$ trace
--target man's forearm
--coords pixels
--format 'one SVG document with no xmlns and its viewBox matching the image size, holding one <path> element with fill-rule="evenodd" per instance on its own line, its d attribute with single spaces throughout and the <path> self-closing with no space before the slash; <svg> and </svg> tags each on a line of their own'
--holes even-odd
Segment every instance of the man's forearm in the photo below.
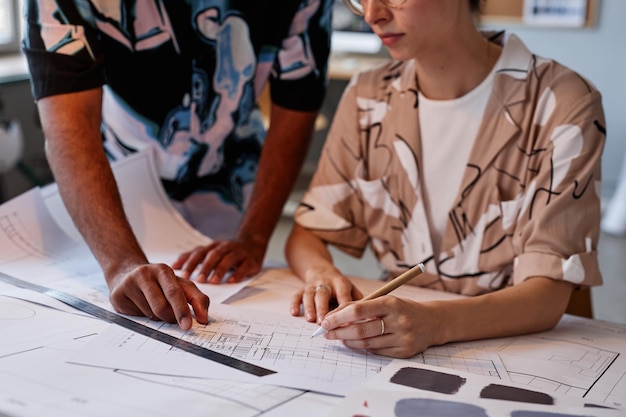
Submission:
<svg viewBox="0 0 626 417">
<path fill-rule="evenodd" d="M 239 238 L 262 240 L 266 245 L 282 212 L 283 207 L 292 190 L 307 153 L 312 135 L 316 116 L 316 112 L 298 112 L 285 109 L 274 105 L 272 108 L 270 125 L 259 165 L 258 172 L 250 204 L 243 219 L 239 232 Z"/>
<path fill-rule="evenodd" d="M 147 261 L 138 244 L 125 215 L 113 173 L 102 147 L 100 129 L 101 90 L 89 90 L 91 91 L 51 97 L 40 100 L 39 107 L 46 140 L 46 153 L 61 195 L 71 217 L 100 264 L 107 278 Z"/>
</svg>

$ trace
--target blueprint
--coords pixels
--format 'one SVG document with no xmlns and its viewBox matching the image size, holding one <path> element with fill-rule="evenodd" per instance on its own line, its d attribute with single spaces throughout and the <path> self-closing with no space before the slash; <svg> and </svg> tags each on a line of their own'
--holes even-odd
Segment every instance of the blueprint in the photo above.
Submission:
<svg viewBox="0 0 626 417">
<path fill-rule="evenodd" d="M 318 405 L 317 411 L 333 404 L 334 396 L 321 400 L 316 394 L 257 382 L 245 383 L 218 379 L 139 373 L 75 365 L 66 361 L 68 356 L 111 325 L 84 314 L 46 295 L 5 284 L 0 275 L 0 410 L 0 415 L 21 416 L 169 416 L 179 414 L 183 405 L 186 416 L 227 415 L 240 416 L 279 415 L 286 409 L 300 409 L 303 416 L 317 416 L 316 407 L 305 407 L 312 402 Z M 70 222 L 54 186 L 43 190 L 35 188 L 0 206 L 0 273 L 32 283 L 62 291 L 109 310 L 108 289 L 98 264 Z M 150 259 L 156 262 L 172 262 L 179 252 L 211 241 L 189 227 L 163 198 L 158 182 L 151 179 L 153 160 L 144 154 L 138 154 L 113 167 L 116 174 L 133 176 L 135 189 L 123 189 L 123 201 L 129 206 L 128 215 Z M 215 304 L 237 293 L 247 282 L 235 284 L 216 285 L 198 284 Z M 158 327 L 159 323 L 143 318 L 134 318 L 137 322 Z M 225 367 L 215 364 L 218 369 Z"/>
<path fill-rule="evenodd" d="M 217 368 L 214 363 L 178 350 L 165 344 L 117 326 L 109 327 L 82 349 L 68 358 L 72 363 L 137 371 L 197 377 L 213 377 L 217 371 L 220 377 L 250 382 L 261 380 L 266 383 L 339 395 L 345 394 L 364 381 L 380 372 L 391 359 L 363 351 L 348 349 L 337 341 L 329 341 L 322 337 L 310 337 L 318 326 L 303 319 L 282 314 L 262 312 L 224 305 L 217 305 L 210 308 L 212 322 L 207 325 L 195 324 L 192 329 L 183 334 L 178 327 L 163 323 L 157 329 L 218 352 L 278 372 L 261 378 L 242 372 L 233 373 Z"/>
<path fill-rule="evenodd" d="M 89 339 L 110 325 L 91 318 L 52 310 L 45 306 L 0 297 L 0 332 L 3 336 L 0 346 L 5 355 L 0 355 L 0 415 L 39 417 L 44 415 L 56 417 L 79 416 L 107 417 L 112 415 L 134 417 L 177 416 L 183 408 L 186 416 L 228 415 L 252 417 L 280 407 L 305 395 L 302 391 L 262 384 L 250 384 L 213 379 L 176 377 L 164 375 L 127 372 L 68 364 L 65 360 L 68 355 L 87 344 Z M 49 320 L 55 320 L 62 325 L 58 334 L 54 334 L 54 326 L 44 333 L 38 334 Z M 12 326 L 19 326 L 22 336 L 16 331 L 10 332 Z M 10 336 L 13 343 L 6 345 Z"/>
<path fill-rule="evenodd" d="M 430 348 L 420 355 L 422 363 L 485 375 L 495 376 L 502 380 L 561 395 L 565 395 L 615 407 L 626 407 L 626 326 L 597 320 L 592 320 L 566 315 L 553 331 L 524 336 L 448 344 L 443 346 Z"/>
<path fill-rule="evenodd" d="M 523 385 L 546 392 L 580 398 L 599 404 L 623 408 L 626 397 L 626 326 L 598 321 L 566 316 L 554 331 L 531 335 L 451 344 L 431 348 L 411 359 L 414 362 L 443 367 L 499 379 L 504 382 Z M 163 324 L 160 329 L 224 354 L 276 371 L 275 375 L 262 377 L 270 383 L 339 395 L 343 395 L 376 375 L 389 363 L 389 359 L 358 350 L 348 349 L 336 341 L 309 337 L 317 326 L 298 318 L 282 314 L 264 313 L 223 305 L 211 307 L 213 322 L 206 326 L 198 325 L 184 335 L 174 326 Z M 73 362 L 88 365 L 200 377 L 212 374 L 211 365 L 183 352 L 177 352 L 168 346 L 118 327 L 110 327 L 69 359 Z M 248 375 L 234 374 L 223 377 L 250 380 Z"/>
</svg>

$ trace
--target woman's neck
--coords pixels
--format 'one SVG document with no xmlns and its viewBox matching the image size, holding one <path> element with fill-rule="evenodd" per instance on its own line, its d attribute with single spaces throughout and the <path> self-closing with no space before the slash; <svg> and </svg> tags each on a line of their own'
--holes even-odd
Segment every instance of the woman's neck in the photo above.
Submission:
<svg viewBox="0 0 626 417">
<path fill-rule="evenodd" d="M 480 33 L 476 32 L 476 36 L 462 40 L 435 47 L 420 57 L 416 58 L 416 70 L 420 92 L 426 97 L 436 100 L 448 100 L 461 97 L 474 89 L 488 76 L 499 57 L 501 52 L 501 47 L 486 40 Z"/>
</svg>

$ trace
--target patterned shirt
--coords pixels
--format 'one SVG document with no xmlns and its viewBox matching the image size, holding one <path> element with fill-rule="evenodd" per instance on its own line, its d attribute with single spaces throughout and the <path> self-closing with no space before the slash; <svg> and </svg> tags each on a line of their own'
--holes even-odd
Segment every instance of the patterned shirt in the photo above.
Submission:
<svg viewBox="0 0 626 417">
<path fill-rule="evenodd" d="M 327 62 L 330 48 L 331 0 L 279 0 L 265 1 L 231 0 L 33 0 L 27 2 L 25 35 L 23 49 L 29 63 L 35 99 L 105 86 L 102 130 L 108 155 L 113 160 L 147 147 L 154 148 L 165 189 L 173 200 L 183 201 L 197 194 L 211 195 L 211 201 L 230 207 L 225 211 L 240 214 L 249 199 L 265 134 L 262 116 L 257 107 L 257 99 L 269 79 L 272 101 L 291 110 L 314 111 L 320 108 L 327 86 Z M 211 213 L 211 207 L 201 207 L 203 213 Z"/>
<path fill-rule="evenodd" d="M 416 285 L 469 295 L 486 293 L 537 276 L 568 281 L 579 286 L 599 285 L 602 281 L 596 251 L 599 234 L 601 156 L 606 136 L 604 115 L 599 92 L 581 76 L 556 62 L 533 55 L 516 36 L 492 35 L 492 41 L 505 44 L 492 91 L 459 188 L 450 211 L 438 258 L 434 258 L 425 209 L 421 167 L 424 157 L 420 143 L 418 87 L 414 62 L 391 62 L 381 67 L 355 75 L 343 95 L 314 178 L 296 214 L 297 222 L 328 243 L 358 257 L 368 245 L 390 275 L 395 275 L 422 261 L 428 270 L 413 281 Z M 446 166 L 441 166 L 441 175 L 446 175 Z"/>
</svg>

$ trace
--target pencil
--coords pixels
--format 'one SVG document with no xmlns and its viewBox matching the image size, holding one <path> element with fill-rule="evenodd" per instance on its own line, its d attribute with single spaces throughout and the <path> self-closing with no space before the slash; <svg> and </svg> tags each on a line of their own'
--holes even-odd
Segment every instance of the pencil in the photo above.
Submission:
<svg viewBox="0 0 626 417">
<path fill-rule="evenodd" d="M 392 291 L 408 282 L 425 271 L 424 263 L 420 263 L 396 277 L 362 299 L 359 301 L 364 301 L 371 300 L 390 293 Z M 311 337 L 315 337 L 326 332 L 324 328 L 320 326 L 312 335 Z"/>
</svg>

